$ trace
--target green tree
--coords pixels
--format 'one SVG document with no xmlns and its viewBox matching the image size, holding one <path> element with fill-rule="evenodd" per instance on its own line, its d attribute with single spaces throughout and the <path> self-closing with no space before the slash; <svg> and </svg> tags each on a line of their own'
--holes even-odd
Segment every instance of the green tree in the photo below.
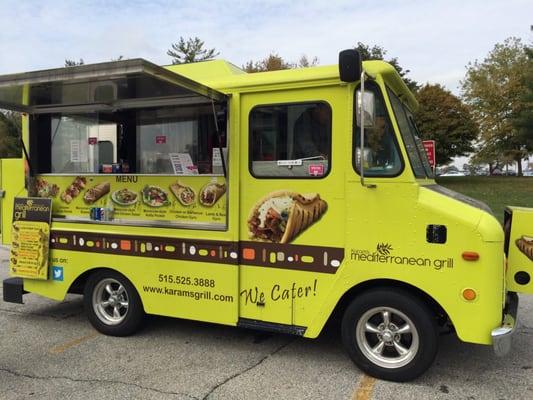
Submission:
<svg viewBox="0 0 533 400">
<path fill-rule="evenodd" d="M 277 53 L 272 52 L 265 58 L 259 61 L 250 60 L 243 66 L 243 70 L 249 73 L 280 70 L 296 68 L 303 68 L 318 66 L 319 61 L 316 56 L 310 59 L 306 54 L 301 56 L 297 63 L 290 62 L 285 60 Z"/>
<path fill-rule="evenodd" d="M 300 57 L 300 58 L 297 64 L 297 67 L 301 68 L 305 68 L 317 66 L 319 63 L 319 58 L 315 56 L 310 60 L 308 56 L 304 54 Z"/>
<path fill-rule="evenodd" d="M 85 65 L 85 61 L 81 58 L 77 61 L 69 59 L 65 59 L 65 67 L 71 67 Z M 124 60 L 124 56 L 122 55 L 120 55 L 116 58 L 112 58 L 111 61 L 113 61 L 111 62 Z"/>
<path fill-rule="evenodd" d="M 292 63 L 286 61 L 277 53 L 271 53 L 265 58 L 259 61 L 254 61 L 250 60 L 242 67 L 246 72 L 250 73 L 281 70 L 294 68 L 296 65 Z"/>
<path fill-rule="evenodd" d="M 215 48 L 208 49 L 204 49 L 204 41 L 197 37 L 185 39 L 181 36 L 178 43 L 173 43 L 167 53 L 172 59 L 172 64 L 182 64 L 210 60 L 219 55 Z"/>
<path fill-rule="evenodd" d="M 21 157 L 21 119 L 20 114 L 12 112 L 0 112 L 0 158 L 6 158 Z"/>
<path fill-rule="evenodd" d="M 417 91 L 416 96 L 420 106 L 415 115 L 416 120 L 423 139 L 431 139 L 436 141 L 436 161 L 438 165 L 444 165 L 450 163 L 453 157 L 464 156 L 474 150 L 473 143 L 479 136 L 479 130 L 468 107 L 458 98 L 439 84 L 426 84 Z"/>
<path fill-rule="evenodd" d="M 512 123 L 517 132 L 517 140 L 523 143 L 528 155 L 533 151 L 533 47 L 526 47 L 525 51 L 528 58 L 528 62 L 523 75 L 522 88 L 522 94 L 520 95 L 520 99 L 523 104 L 520 111 L 518 110 L 512 121 Z"/>
<path fill-rule="evenodd" d="M 70 67 L 84 65 L 85 63 L 83 59 L 81 58 L 77 61 L 69 59 L 65 59 L 65 67 Z"/>
<path fill-rule="evenodd" d="M 411 71 L 400 66 L 399 62 L 397 57 L 386 58 L 387 51 L 381 46 L 377 45 L 373 45 L 372 47 L 361 42 L 358 42 L 354 49 L 358 50 L 361 55 L 362 60 L 383 60 L 391 64 L 397 71 L 407 85 L 411 91 L 416 92 L 420 86 L 415 80 L 411 79 L 405 76 Z"/>
<path fill-rule="evenodd" d="M 502 43 L 498 43 L 483 61 L 476 61 L 468 64 L 465 79 L 461 82 L 463 98 L 471 107 L 473 114 L 481 129 L 481 145 L 476 159 L 494 163 L 511 160 L 517 164 L 518 175 L 522 175 L 522 160 L 533 152 L 533 140 L 531 136 L 531 125 L 523 129 L 522 124 L 527 121 L 527 109 L 531 110 L 531 104 L 524 100 L 524 96 L 527 92 L 524 84 L 527 80 L 528 71 L 531 71 L 531 60 L 526 53 L 526 48 L 518 38 L 510 37 Z"/>
</svg>

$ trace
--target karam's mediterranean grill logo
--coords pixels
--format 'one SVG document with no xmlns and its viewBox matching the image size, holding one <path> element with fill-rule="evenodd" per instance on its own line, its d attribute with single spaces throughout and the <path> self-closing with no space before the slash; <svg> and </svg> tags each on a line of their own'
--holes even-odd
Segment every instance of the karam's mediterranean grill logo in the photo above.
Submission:
<svg viewBox="0 0 533 400">
<path fill-rule="evenodd" d="M 15 198 L 14 204 L 13 221 L 33 221 L 50 222 L 51 214 L 51 202 L 49 199 L 27 198 Z"/>
<path fill-rule="evenodd" d="M 351 261 L 368 262 L 383 264 L 388 264 L 412 266 L 429 267 L 438 270 L 445 268 L 454 268 L 454 258 L 439 258 L 417 257 L 392 254 L 394 250 L 393 246 L 389 243 L 377 243 L 375 251 L 372 252 L 367 250 L 351 249 L 350 255 Z"/>
</svg>

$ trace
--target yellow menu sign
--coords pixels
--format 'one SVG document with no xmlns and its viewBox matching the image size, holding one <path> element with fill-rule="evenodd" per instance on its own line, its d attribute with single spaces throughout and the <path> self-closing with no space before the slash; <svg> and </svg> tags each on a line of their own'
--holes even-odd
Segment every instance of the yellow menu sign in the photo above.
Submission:
<svg viewBox="0 0 533 400">
<path fill-rule="evenodd" d="M 226 225 L 227 191 L 226 179 L 222 176 L 203 176 L 199 175 L 179 176 L 141 175 L 123 174 L 101 174 L 97 175 L 45 175 L 37 176 L 32 183 L 30 192 L 37 197 L 51 199 L 54 218 L 64 217 L 73 220 L 89 220 L 92 207 L 114 207 L 114 221 L 119 224 L 123 221 L 136 222 L 154 221 L 160 223 L 212 226 L 217 227 Z"/>
<path fill-rule="evenodd" d="M 49 245 L 50 235 L 51 203 L 50 199 L 20 198 L 15 198 L 15 203 L 12 230 L 12 244 L 10 252 L 10 275 L 20 277 L 46 280 L 48 276 Z"/>
</svg>

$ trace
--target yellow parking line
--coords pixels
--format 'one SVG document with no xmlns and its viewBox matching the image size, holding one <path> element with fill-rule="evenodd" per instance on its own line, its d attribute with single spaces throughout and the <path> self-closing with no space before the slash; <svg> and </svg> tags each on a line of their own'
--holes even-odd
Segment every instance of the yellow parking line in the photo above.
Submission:
<svg viewBox="0 0 533 400">
<path fill-rule="evenodd" d="M 367 375 L 364 375 L 360 381 L 358 385 L 353 394 L 352 400 L 370 400 L 375 385 L 377 380 L 374 378 Z"/>
<path fill-rule="evenodd" d="M 81 337 L 65 343 L 59 346 L 53 347 L 55 348 L 50 349 L 50 353 L 57 354 L 61 353 L 70 348 L 79 345 L 79 344 L 94 338 L 98 336 L 99 334 L 100 333 L 96 332 L 89 335 L 83 336 Z"/>
</svg>

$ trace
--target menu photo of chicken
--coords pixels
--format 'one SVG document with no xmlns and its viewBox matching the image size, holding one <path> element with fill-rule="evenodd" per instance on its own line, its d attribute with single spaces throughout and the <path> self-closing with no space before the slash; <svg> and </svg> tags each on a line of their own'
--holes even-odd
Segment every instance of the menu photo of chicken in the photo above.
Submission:
<svg viewBox="0 0 533 400">
<path fill-rule="evenodd" d="M 322 199 L 318 193 L 301 194 L 289 191 L 277 191 L 269 194 L 255 204 L 250 213 L 248 220 L 249 237 L 253 240 L 285 244 L 291 242 L 301 233 L 310 227 L 320 219 L 327 209 L 327 203 Z"/>
<path fill-rule="evenodd" d="M 174 183 L 169 186 L 171 190 L 174 195 L 183 206 L 189 206 L 195 203 L 196 194 L 193 188 L 179 181 Z"/>
<path fill-rule="evenodd" d="M 31 180 L 30 190 L 32 194 L 37 197 L 46 198 L 51 198 L 56 197 L 60 189 L 58 185 L 54 183 L 50 183 L 41 177 L 37 177 Z"/>
</svg>

